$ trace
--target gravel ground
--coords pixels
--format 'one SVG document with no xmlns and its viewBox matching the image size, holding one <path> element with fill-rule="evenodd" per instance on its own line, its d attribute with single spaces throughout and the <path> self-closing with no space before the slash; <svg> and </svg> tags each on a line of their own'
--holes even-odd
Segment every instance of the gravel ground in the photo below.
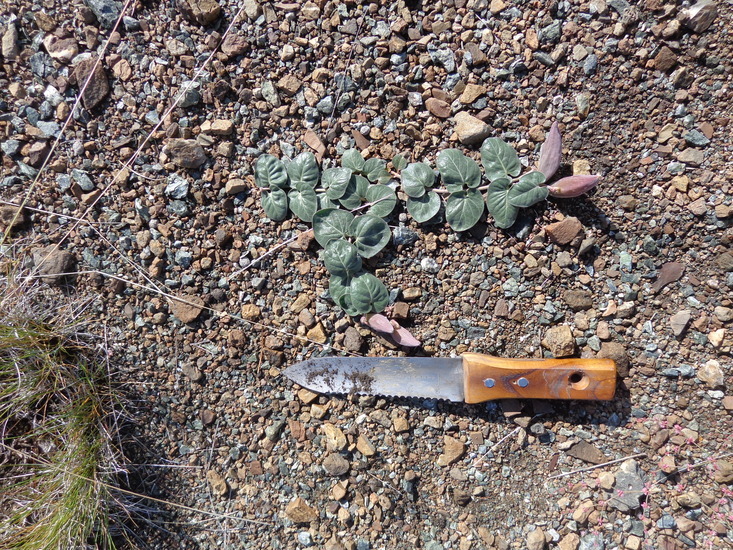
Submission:
<svg viewBox="0 0 733 550">
<path fill-rule="evenodd" d="M 118 379 L 127 388 L 133 420 L 134 489 L 171 502 L 136 528 L 141 548 L 485 548 L 636 549 L 732 548 L 733 273 L 731 100 L 732 10 L 726 2 L 700 2 L 694 7 L 662 0 L 553 2 L 462 0 L 379 4 L 353 1 L 281 2 L 191 0 L 130 2 L 120 27 L 113 28 L 124 2 L 111 0 L 21 0 L 1 6 L 0 124 L 2 155 L 0 225 L 9 226 L 15 205 L 27 194 L 26 222 L 15 231 L 32 249 L 58 245 L 43 273 L 53 285 L 76 268 L 65 291 L 88 296 Z M 496 402 L 471 406 L 427 400 L 328 397 L 302 390 L 280 375 L 281 369 L 304 358 L 344 351 L 364 355 L 405 354 L 367 332 L 333 306 L 326 293 L 328 276 L 307 238 L 274 248 L 308 229 L 294 220 L 274 224 L 263 216 L 251 164 L 263 152 L 289 157 L 308 150 L 329 161 L 351 146 L 384 159 L 399 153 L 432 163 L 440 149 L 457 146 L 477 158 L 477 148 L 458 144 L 454 116 L 461 111 L 482 119 L 531 163 L 553 120 L 560 122 L 568 171 L 600 173 L 603 181 L 590 197 L 552 202 L 528 210 L 508 233 L 486 223 L 458 235 L 441 223 L 420 227 L 401 213 L 389 221 L 407 238 L 370 261 L 408 317 L 404 323 L 423 343 L 417 355 L 448 356 L 473 351 L 520 357 L 563 355 L 613 357 L 620 366 L 619 392 L 612 402 Z M 31 185 L 91 72 L 90 83 L 37 184 Z M 166 296 L 184 296 L 188 304 L 171 302 Z"/>
</svg>

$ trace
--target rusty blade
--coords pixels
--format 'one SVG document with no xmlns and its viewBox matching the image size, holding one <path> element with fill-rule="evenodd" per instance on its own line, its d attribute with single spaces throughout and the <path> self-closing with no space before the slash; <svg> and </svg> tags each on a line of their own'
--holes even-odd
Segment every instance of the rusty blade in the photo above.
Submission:
<svg viewBox="0 0 733 550">
<path fill-rule="evenodd" d="M 323 357 L 309 360 L 298 363 L 284 370 L 283 374 L 301 386 L 318 393 L 356 394 L 427 398 L 464 402 L 462 358 L 382 357 L 378 358 L 362 357 Z"/>
</svg>

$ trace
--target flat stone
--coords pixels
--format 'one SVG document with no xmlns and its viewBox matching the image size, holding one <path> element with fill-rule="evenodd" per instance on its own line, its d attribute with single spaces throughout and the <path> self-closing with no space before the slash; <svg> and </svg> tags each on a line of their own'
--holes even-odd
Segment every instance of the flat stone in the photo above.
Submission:
<svg viewBox="0 0 733 550">
<path fill-rule="evenodd" d="M 604 454 L 594 446 L 584 440 L 580 440 L 566 451 L 568 455 L 588 463 L 595 464 L 602 464 L 608 460 Z"/>
<path fill-rule="evenodd" d="M 713 479 L 718 483 L 724 484 L 722 483 L 728 484 L 733 483 L 733 462 L 725 460 L 717 460 L 714 464 L 714 468 Z"/>
<path fill-rule="evenodd" d="M 717 360 L 711 359 L 698 368 L 696 372 L 697 377 L 709 387 L 715 389 L 724 386 L 724 374 L 720 366 L 720 364 Z"/>
<path fill-rule="evenodd" d="M 688 204 L 687 208 L 693 215 L 698 216 L 704 216 L 707 212 L 707 207 L 705 197 L 701 197 Z"/>
<path fill-rule="evenodd" d="M 292 96 L 296 94 L 300 88 L 302 84 L 302 80 L 295 76 L 291 74 L 283 76 L 277 83 L 277 88 L 283 91 L 287 95 Z"/>
<path fill-rule="evenodd" d="M 721 306 L 716 306 L 714 309 L 714 314 L 720 321 L 725 323 L 733 321 L 733 308 Z"/>
<path fill-rule="evenodd" d="M 708 335 L 708 339 L 711 345 L 715 348 L 720 348 L 724 342 L 726 329 L 722 328 L 711 332 Z"/>
<path fill-rule="evenodd" d="M 69 282 L 74 275 L 69 275 L 76 270 L 76 258 L 71 252 L 59 248 L 54 245 L 48 246 L 34 250 L 32 255 L 37 274 L 40 275 L 42 280 L 48 284 L 59 285 Z"/>
<path fill-rule="evenodd" d="M 425 105 L 429 112 L 435 116 L 439 118 L 448 118 L 451 114 L 451 109 L 450 104 L 437 98 L 432 97 L 425 100 Z"/>
<path fill-rule="evenodd" d="M 574 354 L 575 350 L 575 340 L 573 336 L 572 331 L 569 326 L 564 325 L 549 327 L 541 343 L 546 348 L 551 352 L 554 357 L 559 358 L 570 356 Z"/>
<path fill-rule="evenodd" d="M 593 295 L 590 291 L 584 290 L 569 290 L 564 293 L 564 302 L 574 311 L 586 310 L 593 307 Z"/>
<path fill-rule="evenodd" d="M 260 307 L 254 304 L 243 304 L 241 307 L 241 315 L 243 319 L 250 321 L 255 321 L 261 317 L 261 311 Z"/>
<path fill-rule="evenodd" d="M 693 166 L 700 166 L 704 161 L 704 154 L 703 150 L 698 149 L 689 147 L 677 155 L 677 159 L 679 162 Z"/>
<path fill-rule="evenodd" d="M 220 48 L 221 52 L 227 56 L 231 57 L 235 57 L 243 55 L 249 50 L 249 42 L 246 36 L 233 31 L 225 37 Z"/>
<path fill-rule="evenodd" d="M 718 15 L 717 4 L 716 0 L 698 0 L 694 5 L 682 12 L 682 20 L 684 25 L 696 33 L 702 33 L 710 27 Z"/>
<path fill-rule="evenodd" d="M 659 462 L 659 466 L 660 470 L 666 474 L 671 474 L 677 470 L 677 466 L 673 455 L 665 455 Z"/>
<path fill-rule="evenodd" d="M 569 533 L 562 538 L 558 543 L 558 550 L 577 550 L 578 546 L 580 542 L 580 537 L 575 533 Z"/>
<path fill-rule="evenodd" d="M 8 61 L 14 61 L 19 56 L 20 52 L 19 34 L 15 22 L 8 24 L 6 29 L 2 36 L 0 52 L 1 52 L 4 59 Z"/>
<path fill-rule="evenodd" d="M 716 263 L 721 270 L 725 272 L 733 272 L 733 252 L 726 251 L 718 256 L 716 259 Z"/>
<path fill-rule="evenodd" d="M 572 519 L 581 525 L 586 523 L 588 518 L 590 514 L 595 508 L 593 501 L 589 499 L 585 499 L 587 500 L 582 501 L 578 507 L 574 511 L 572 515 Z"/>
<path fill-rule="evenodd" d="M 485 86 L 481 85 L 471 84 L 467 84 L 460 96 L 459 101 L 464 104 L 471 104 L 475 101 L 480 97 L 485 94 L 487 90 Z"/>
<path fill-rule="evenodd" d="M 364 343 L 364 339 L 356 328 L 349 326 L 344 333 L 344 337 L 343 346 L 347 351 L 356 352 L 360 351 Z"/>
<path fill-rule="evenodd" d="M 325 423 L 320 427 L 326 437 L 327 449 L 332 452 L 338 452 L 343 450 L 347 444 L 347 440 L 342 430 L 330 423 Z"/>
<path fill-rule="evenodd" d="M 456 124 L 455 129 L 457 135 L 460 142 L 465 145 L 470 145 L 479 143 L 489 136 L 491 132 L 490 126 L 481 120 L 463 111 L 456 114 L 453 118 Z"/>
<path fill-rule="evenodd" d="M 699 508 L 702 504 L 700 496 L 696 492 L 690 491 L 678 496 L 676 500 L 679 505 L 685 508 L 690 509 Z"/>
<path fill-rule="evenodd" d="M 0 206 L 0 228 L 4 229 L 21 227 L 27 221 L 26 210 L 24 209 L 16 216 L 18 209 L 17 207 L 9 205 Z"/>
<path fill-rule="evenodd" d="M 234 125 L 231 120 L 223 119 L 217 119 L 212 121 L 210 120 L 205 121 L 201 126 L 201 132 L 205 134 L 217 136 L 227 136 L 232 134 L 234 130 Z"/>
<path fill-rule="evenodd" d="M 221 8 L 219 4 L 216 0 L 177 0 L 176 4 L 179 10 L 189 21 L 202 25 L 208 25 L 214 22 L 219 16 L 221 12 Z"/>
<path fill-rule="evenodd" d="M 213 493 L 218 496 L 223 496 L 227 494 L 229 490 L 229 488 L 226 481 L 219 473 L 214 470 L 209 470 L 206 475 L 208 482 Z"/>
<path fill-rule="evenodd" d="M 612 507 L 624 513 L 627 513 L 638 509 L 644 496 L 644 481 L 642 476 L 642 472 L 635 460 L 630 459 L 623 462 L 616 474 L 616 480 L 615 489 L 613 497 L 608 500 L 608 504 Z"/>
<path fill-rule="evenodd" d="M 443 467 L 444 467 L 452 464 L 459 460 L 466 450 L 466 445 L 459 439 L 446 435 L 444 438 L 444 449 L 442 454 L 438 456 L 437 465 Z"/>
<path fill-rule="evenodd" d="M 260 4 L 259 0 L 244 0 L 243 3 L 244 12 L 249 20 L 255 20 L 260 16 L 262 12 L 262 8 Z"/>
<path fill-rule="evenodd" d="M 532 531 L 528 535 L 526 540 L 527 550 L 543 550 L 545 547 L 545 533 L 541 528 L 537 527 Z"/>
<path fill-rule="evenodd" d="M 336 477 L 346 474 L 349 470 L 350 466 L 349 461 L 339 454 L 337 453 L 332 453 L 327 455 L 322 464 L 328 475 Z"/>
<path fill-rule="evenodd" d="M 182 322 L 187 324 L 196 320 L 203 310 L 204 302 L 200 297 L 192 295 L 185 294 L 179 296 L 180 300 L 170 299 L 168 301 L 170 309 L 173 315 Z"/>
<path fill-rule="evenodd" d="M 163 152 L 170 158 L 173 163 L 182 168 L 195 169 L 199 167 L 207 161 L 207 157 L 201 145 L 195 139 L 172 139 L 164 147 Z"/>
<path fill-rule="evenodd" d="M 306 335 L 308 339 L 317 343 L 321 344 L 325 344 L 328 338 L 324 327 L 321 323 L 317 323 L 314 327 L 309 330 Z"/>
<path fill-rule="evenodd" d="M 616 363 L 618 377 L 625 377 L 629 375 L 629 371 L 630 361 L 624 345 L 617 342 L 604 342 L 601 346 L 601 348 L 596 357 L 599 358 L 605 358 L 614 360 Z"/>
<path fill-rule="evenodd" d="M 78 45 L 75 39 L 71 38 L 60 39 L 54 35 L 50 34 L 44 38 L 43 44 L 49 54 L 52 58 L 61 62 L 62 63 L 67 64 L 78 54 L 79 50 Z"/>
<path fill-rule="evenodd" d="M 376 452 L 376 448 L 372 442 L 364 435 L 361 433 L 357 439 L 356 446 L 357 450 L 363 455 L 367 457 L 375 456 Z"/>
<path fill-rule="evenodd" d="M 550 239 L 557 244 L 562 245 L 566 245 L 573 241 L 583 230 L 583 227 L 580 221 L 575 217 L 567 217 L 561 221 L 548 225 L 545 230 Z"/>
<path fill-rule="evenodd" d="M 667 46 L 663 46 L 657 55 L 654 59 L 654 63 L 655 69 L 665 72 L 669 70 L 675 66 L 677 62 L 677 57 L 675 53 L 669 48 Z"/>
<path fill-rule="evenodd" d="M 669 284 L 678 280 L 679 280 L 684 272 L 685 268 L 684 264 L 677 262 L 667 262 L 661 267 L 656 281 L 652 285 L 652 290 L 657 293 Z"/>
<path fill-rule="evenodd" d="M 84 0 L 86 5 L 90 8 L 101 25 L 105 28 L 109 29 L 113 27 L 117 21 L 121 13 L 123 5 L 123 2 L 115 0 Z"/>
<path fill-rule="evenodd" d="M 308 505 L 306 501 L 300 497 L 296 497 L 286 506 L 285 511 L 286 517 L 295 523 L 309 523 L 318 519 L 318 513 L 316 509 Z"/>
<path fill-rule="evenodd" d="M 82 94 L 82 100 L 86 109 L 91 110 L 101 103 L 108 93 L 110 89 L 108 80 L 104 69 L 101 62 L 96 65 L 97 59 L 96 55 L 78 62 L 74 71 L 74 75 L 78 86 L 80 90 L 88 79 L 90 79 Z"/>
<path fill-rule="evenodd" d="M 669 323 L 675 337 L 679 337 L 683 333 L 687 327 L 691 318 L 691 312 L 688 310 L 683 310 L 675 314 L 670 317 Z"/>
<path fill-rule="evenodd" d="M 225 190 L 228 195 L 234 195 L 247 191 L 248 187 L 245 181 L 241 179 L 236 178 L 228 179 L 225 186 Z"/>
</svg>

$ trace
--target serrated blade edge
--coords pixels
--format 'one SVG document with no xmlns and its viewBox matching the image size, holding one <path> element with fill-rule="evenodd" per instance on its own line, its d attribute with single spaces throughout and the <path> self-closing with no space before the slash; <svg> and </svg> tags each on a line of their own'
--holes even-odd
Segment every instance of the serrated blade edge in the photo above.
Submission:
<svg viewBox="0 0 733 550">
<path fill-rule="evenodd" d="M 386 357 L 375 358 L 365 357 L 323 357 L 308 360 L 298 363 L 284 370 L 283 374 L 301 386 L 318 393 L 356 394 L 439 399 L 454 401 L 464 401 L 462 358 Z"/>
</svg>

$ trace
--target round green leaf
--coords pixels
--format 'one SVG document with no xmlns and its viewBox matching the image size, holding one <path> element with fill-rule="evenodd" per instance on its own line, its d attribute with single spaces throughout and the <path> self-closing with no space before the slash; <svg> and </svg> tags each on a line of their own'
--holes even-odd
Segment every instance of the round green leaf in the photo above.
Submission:
<svg viewBox="0 0 733 550">
<path fill-rule="evenodd" d="M 525 175 L 515 184 L 509 189 L 509 201 L 512 206 L 522 208 L 526 208 L 546 199 L 549 193 L 548 188 L 540 185 L 545 182 L 545 176 L 540 172 L 534 171 Z"/>
<path fill-rule="evenodd" d="M 292 188 L 298 185 L 305 185 L 311 188 L 315 188 L 319 179 L 319 168 L 315 156 L 309 152 L 302 152 L 294 160 L 287 164 L 287 170 Z"/>
<path fill-rule="evenodd" d="M 481 176 L 480 168 L 477 163 L 464 155 L 458 149 L 448 149 L 440 152 L 437 157 L 436 164 L 446 186 L 466 186 L 470 188 L 474 188 L 480 186 Z"/>
<path fill-rule="evenodd" d="M 492 181 L 488 189 L 486 197 L 486 201 L 489 211 L 494 218 L 497 226 L 505 229 L 511 227 L 516 220 L 518 212 L 518 208 L 510 203 L 509 196 L 511 185 L 510 178 L 504 177 Z"/>
<path fill-rule="evenodd" d="M 379 217 L 368 214 L 354 218 L 349 228 L 349 233 L 354 239 L 354 243 L 360 256 L 364 258 L 370 258 L 374 256 L 386 246 L 390 239 L 391 235 L 389 227 L 384 220 Z"/>
<path fill-rule="evenodd" d="M 329 209 L 333 208 L 337 208 L 339 207 L 338 203 L 333 202 L 325 193 L 321 193 L 317 194 L 318 206 L 317 210 Z"/>
<path fill-rule="evenodd" d="M 326 188 L 326 193 L 329 199 L 336 200 L 342 197 L 346 190 L 352 175 L 352 170 L 348 168 L 337 167 L 324 170 L 321 180 L 323 187 Z"/>
<path fill-rule="evenodd" d="M 338 305 L 344 310 L 347 315 L 354 317 L 361 315 L 363 315 L 363 312 L 355 308 L 350 294 L 349 292 L 348 292 L 341 295 L 335 300 Z"/>
<path fill-rule="evenodd" d="M 334 301 L 338 303 L 339 298 L 349 292 L 350 278 L 332 274 L 329 279 L 329 293 L 334 300 Z"/>
<path fill-rule="evenodd" d="M 369 273 L 363 273 L 351 279 L 350 290 L 350 297 L 353 308 L 360 314 L 365 314 L 371 312 L 380 313 L 389 303 L 389 294 L 387 289 L 383 283 L 376 277 Z"/>
<path fill-rule="evenodd" d="M 487 138 L 483 143 L 481 147 L 481 156 L 485 171 L 486 177 L 491 181 L 508 176 L 517 176 L 522 168 L 516 152 L 512 147 L 498 138 Z"/>
<path fill-rule="evenodd" d="M 419 223 L 423 223 L 434 217 L 439 211 L 441 202 L 438 194 L 432 191 L 431 191 L 420 197 L 416 198 L 408 197 L 407 202 L 407 209 L 411 216 Z"/>
<path fill-rule="evenodd" d="M 374 203 L 369 209 L 367 213 L 383 218 L 389 216 L 392 212 L 397 202 L 397 198 L 395 192 L 389 187 L 385 185 L 373 185 L 368 188 L 366 195 L 367 202 Z"/>
<path fill-rule="evenodd" d="M 292 189 L 288 192 L 288 196 L 290 208 L 293 213 L 304 222 L 311 222 L 315 213 L 318 209 L 318 200 L 314 189 L 310 187 L 308 183 L 302 182 L 296 189 Z"/>
<path fill-rule="evenodd" d="M 451 228 L 457 231 L 464 231 L 474 226 L 479 220 L 484 210 L 484 203 L 480 192 L 474 189 L 470 189 L 450 194 L 446 202 L 446 219 Z"/>
<path fill-rule="evenodd" d="M 366 197 L 367 191 L 370 185 L 368 180 L 364 177 L 360 175 L 352 175 L 352 176 L 344 194 L 339 200 L 340 204 L 346 208 L 352 210 L 361 206 L 362 202 Z"/>
<path fill-rule="evenodd" d="M 369 181 L 374 182 L 378 180 L 382 176 L 386 173 L 386 161 L 382 159 L 376 158 L 371 158 L 365 161 L 362 171 Z"/>
<path fill-rule="evenodd" d="M 362 261 L 358 254 L 356 247 L 347 241 L 342 239 L 332 240 L 325 248 L 324 253 L 324 262 L 326 267 L 331 274 L 343 277 L 349 277 L 354 275 L 361 269 Z"/>
<path fill-rule="evenodd" d="M 400 171 L 404 169 L 407 166 L 407 162 L 405 158 L 402 154 L 398 154 L 392 159 L 392 163 L 395 170 Z"/>
<path fill-rule="evenodd" d="M 353 172 L 362 173 L 365 162 L 364 158 L 358 150 L 354 149 L 350 149 L 345 151 L 342 157 L 341 163 L 342 167 L 351 169 Z"/>
<path fill-rule="evenodd" d="M 355 217 L 349 212 L 338 209 L 324 209 L 315 213 L 312 222 L 316 241 L 324 248 L 333 240 L 337 239 L 341 239 L 349 235 L 349 228 Z"/>
<path fill-rule="evenodd" d="M 401 173 L 402 188 L 409 197 L 418 198 L 424 195 L 427 187 L 431 187 L 435 181 L 435 174 L 430 166 L 421 162 L 407 164 L 408 165 Z"/>
<path fill-rule="evenodd" d="M 280 160 L 273 156 L 268 154 L 263 154 L 257 160 L 255 166 L 255 181 L 258 186 L 264 188 L 288 188 L 288 175 L 285 166 Z"/>
<path fill-rule="evenodd" d="M 262 206 L 267 217 L 275 221 L 282 221 L 287 217 L 288 211 L 288 197 L 285 191 L 278 187 L 273 187 L 262 194 Z"/>
</svg>

